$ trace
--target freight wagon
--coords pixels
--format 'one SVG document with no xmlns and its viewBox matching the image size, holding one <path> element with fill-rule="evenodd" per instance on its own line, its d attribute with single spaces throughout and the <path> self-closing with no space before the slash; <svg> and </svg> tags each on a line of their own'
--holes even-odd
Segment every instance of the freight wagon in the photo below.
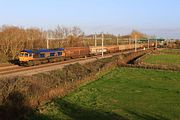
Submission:
<svg viewBox="0 0 180 120">
<path fill-rule="evenodd" d="M 102 53 L 102 52 L 107 53 L 107 51 L 106 47 L 103 47 L 103 48 L 100 46 L 94 47 L 96 46 L 91 46 L 90 48 L 89 46 L 90 52 L 90 54 L 93 55 L 98 55 Z"/>
<path fill-rule="evenodd" d="M 90 56 L 90 51 L 89 47 L 69 47 L 64 49 L 65 55 L 65 59 L 72 59 L 77 58 Z"/>
<path fill-rule="evenodd" d="M 101 54 L 103 51 L 105 54 L 118 52 L 127 50 L 131 50 L 135 48 L 135 45 L 133 44 L 129 44 L 131 45 L 117 45 L 109 46 L 105 46 L 104 45 L 103 50 L 101 46 L 94 47 L 69 47 L 65 48 L 49 49 L 43 49 L 25 50 L 21 51 L 20 56 L 19 54 L 19 59 L 20 65 L 27 66 L 31 66 L 45 63 L 52 62 L 62 61 L 70 59 L 85 57 Z M 144 48 L 144 44 L 137 44 L 137 49 Z"/>
</svg>

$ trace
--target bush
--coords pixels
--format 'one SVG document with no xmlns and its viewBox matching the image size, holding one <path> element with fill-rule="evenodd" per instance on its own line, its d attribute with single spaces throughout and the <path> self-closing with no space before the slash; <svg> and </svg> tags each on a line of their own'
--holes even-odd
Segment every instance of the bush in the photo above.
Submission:
<svg viewBox="0 0 180 120">
<path fill-rule="evenodd" d="M 0 63 L 7 63 L 8 61 L 8 57 L 0 51 Z"/>
<path fill-rule="evenodd" d="M 176 48 L 179 48 L 180 50 L 180 40 L 177 40 L 176 43 Z"/>
<path fill-rule="evenodd" d="M 48 98 L 49 92 L 50 92 L 54 90 L 53 94 L 55 94 L 59 95 L 57 88 L 58 89 L 62 89 L 66 91 L 66 85 L 70 86 L 71 88 L 69 89 L 73 89 L 74 85 L 79 84 L 80 80 L 84 80 L 86 77 L 90 77 L 95 75 L 101 70 L 106 67 L 110 68 L 111 64 L 115 65 L 117 58 L 115 57 L 111 58 L 108 58 L 100 60 L 94 61 L 96 62 L 89 63 L 82 65 L 78 63 L 69 65 L 60 70 L 56 70 L 44 73 L 39 74 L 32 76 L 24 77 L 8 78 L 0 80 L 0 104 L 7 100 L 9 95 L 14 91 L 19 91 L 23 93 L 26 97 L 26 98 L 30 100 L 31 104 L 35 105 L 39 105 L 39 102 L 44 100 L 45 99 L 50 99 Z M 57 94 L 56 92 L 57 89 Z"/>
</svg>

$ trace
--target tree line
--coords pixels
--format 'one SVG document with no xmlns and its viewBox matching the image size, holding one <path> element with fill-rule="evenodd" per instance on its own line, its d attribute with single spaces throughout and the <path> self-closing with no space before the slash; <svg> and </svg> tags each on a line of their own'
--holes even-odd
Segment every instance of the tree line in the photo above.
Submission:
<svg viewBox="0 0 180 120">
<path fill-rule="evenodd" d="M 38 28 L 25 28 L 17 26 L 12 26 L 4 25 L 0 27 L 0 54 L 1 60 L 0 61 L 4 61 L 2 59 L 7 59 L 5 60 L 11 59 L 15 59 L 18 55 L 19 52 L 24 49 L 29 49 L 46 48 L 46 43 L 47 37 L 52 39 L 55 38 L 57 39 L 53 40 L 54 41 L 59 39 L 56 38 L 63 38 L 61 41 L 61 43 L 59 42 L 58 46 L 57 46 L 57 42 L 51 43 L 51 47 L 54 48 L 54 47 L 60 47 L 69 46 L 73 47 L 74 46 L 81 45 L 83 44 L 79 44 L 81 36 L 84 34 L 82 30 L 78 27 L 71 27 L 59 26 L 59 25 L 54 29 L 49 30 L 45 30 Z"/>
</svg>

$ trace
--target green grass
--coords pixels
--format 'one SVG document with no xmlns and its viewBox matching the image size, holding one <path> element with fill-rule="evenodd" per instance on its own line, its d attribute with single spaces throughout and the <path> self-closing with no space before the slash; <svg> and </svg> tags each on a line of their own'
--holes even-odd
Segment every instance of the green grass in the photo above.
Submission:
<svg viewBox="0 0 180 120">
<path fill-rule="evenodd" d="M 122 68 L 117 68 L 104 76 L 98 80 L 80 88 L 63 98 L 58 98 L 52 101 L 41 107 L 41 110 L 44 116 L 48 116 L 48 118 L 44 117 L 37 119 L 41 120 L 50 119 L 59 120 L 63 119 L 64 120 L 70 119 L 75 120 L 118 120 L 116 119 L 124 120 L 128 119 L 135 120 L 179 120 L 180 118 L 180 72 L 160 71 L 140 69 Z"/>
<path fill-rule="evenodd" d="M 149 55 L 144 61 L 145 63 L 156 64 L 160 64 L 174 66 L 180 66 L 180 54 L 156 54 L 154 55 Z"/>
<path fill-rule="evenodd" d="M 180 52 L 180 49 L 164 49 L 160 52 Z"/>
</svg>

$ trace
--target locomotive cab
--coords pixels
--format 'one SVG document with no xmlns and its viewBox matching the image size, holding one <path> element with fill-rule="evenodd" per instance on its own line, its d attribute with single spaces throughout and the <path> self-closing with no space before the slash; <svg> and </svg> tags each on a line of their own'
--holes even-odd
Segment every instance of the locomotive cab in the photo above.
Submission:
<svg viewBox="0 0 180 120">
<path fill-rule="evenodd" d="M 39 49 L 25 50 L 21 51 L 18 58 L 19 58 L 19 61 L 20 65 L 25 66 L 32 66 L 46 63 L 51 62 L 55 62 L 64 60 L 65 53 L 64 52 L 64 48 L 57 48 L 55 49 Z"/>
<path fill-rule="evenodd" d="M 33 60 L 33 53 L 23 52 L 22 51 L 19 55 L 19 61 L 22 62 L 27 62 L 31 60 Z"/>
</svg>

